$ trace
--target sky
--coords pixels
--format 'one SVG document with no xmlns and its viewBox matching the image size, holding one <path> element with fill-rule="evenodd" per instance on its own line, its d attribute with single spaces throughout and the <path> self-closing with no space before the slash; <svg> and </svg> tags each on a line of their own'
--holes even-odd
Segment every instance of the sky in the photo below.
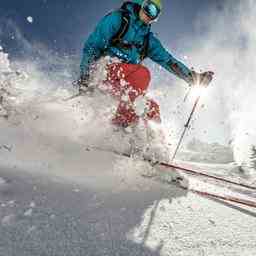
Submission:
<svg viewBox="0 0 256 256">
<path fill-rule="evenodd" d="M 80 54 L 84 42 L 99 20 L 108 12 L 121 6 L 123 1 L 117 0 L 57 0 L 1 0 L 0 11 L 0 43 L 9 52 L 11 57 L 22 53 L 20 45 L 14 37 L 14 30 L 18 28 L 24 38 L 31 43 L 35 42 L 61 54 Z M 222 0 L 165 0 L 163 3 L 164 7 L 162 15 L 158 22 L 154 25 L 153 29 L 164 43 L 169 44 L 176 50 L 182 47 L 181 43 L 182 39 L 189 36 L 194 37 L 201 31 L 196 31 L 193 25 L 194 21 L 200 19 L 200 15 L 203 15 L 211 9 L 221 9 Z M 28 22 L 27 17 L 33 17 L 33 23 Z"/>
</svg>

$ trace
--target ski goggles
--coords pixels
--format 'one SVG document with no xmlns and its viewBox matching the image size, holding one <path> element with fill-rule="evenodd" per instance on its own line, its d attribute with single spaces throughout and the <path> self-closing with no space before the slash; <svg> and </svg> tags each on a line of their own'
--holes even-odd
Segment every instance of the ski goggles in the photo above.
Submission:
<svg viewBox="0 0 256 256">
<path fill-rule="evenodd" d="M 151 1 L 145 1 L 143 5 L 142 4 L 142 8 L 145 13 L 150 19 L 155 20 L 158 18 L 161 12 L 161 10 Z"/>
</svg>

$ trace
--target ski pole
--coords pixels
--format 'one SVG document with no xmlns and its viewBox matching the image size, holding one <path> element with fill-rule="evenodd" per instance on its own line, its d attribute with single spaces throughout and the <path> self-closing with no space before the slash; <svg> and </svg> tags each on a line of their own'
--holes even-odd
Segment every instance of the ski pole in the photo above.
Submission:
<svg viewBox="0 0 256 256">
<path fill-rule="evenodd" d="M 186 102 L 187 99 L 192 89 L 191 85 L 189 88 L 189 89 L 186 94 L 183 101 Z"/>
<path fill-rule="evenodd" d="M 190 123 L 195 111 L 201 97 L 201 95 L 199 95 L 196 100 L 194 104 L 193 108 L 187 121 L 184 127 L 184 129 L 177 146 L 173 156 L 171 160 L 171 162 L 173 162 L 177 154 L 182 143 L 184 137 L 186 133 L 186 132 L 189 128 Z"/>
</svg>

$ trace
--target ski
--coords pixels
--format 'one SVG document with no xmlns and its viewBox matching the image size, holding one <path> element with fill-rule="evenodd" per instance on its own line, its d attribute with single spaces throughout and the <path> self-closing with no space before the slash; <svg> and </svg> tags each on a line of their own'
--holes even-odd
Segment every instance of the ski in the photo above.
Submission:
<svg viewBox="0 0 256 256">
<path fill-rule="evenodd" d="M 168 170 L 173 171 L 174 171 L 173 169 L 179 170 L 190 174 L 200 176 L 205 177 L 209 179 L 212 179 L 224 182 L 225 183 L 234 185 L 242 187 L 247 189 L 256 190 L 256 187 L 252 186 L 242 183 L 237 182 L 223 178 L 213 175 L 207 174 L 203 172 L 196 170 L 179 166 L 177 165 L 166 163 L 161 162 L 157 162 L 156 165 L 159 165 L 167 168 Z M 91 147 L 97 150 L 108 151 L 113 152 L 113 153 L 127 157 L 131 157 L 129 154 L 125 153 L 121 153 L 114 150 L 102 149 L 95 147 Z M 142 159 L 145 161 L 152 162 L 148 159 Z"/>
<path fill-rule="evenodd" d="M 239 198 L 231 196 L 222 196 L 214 193 L 204 192 L 206 191 L 201 191 L 193 189 L 185 188 L 181 186 L 179 187 L 182 187 L 184 189 L 194 193 L 206 197 L 214 198 L 215 199 L 227 201 L 243 205 L 254 208 L 256 208 L 256 202 L 249 200 Z"/>
<path fill-rule="evenodd" d="M 92 93 L 94 91 L 94 87 L 88 86 L 81 88 L 80 84 L 79 86 L 79 81 L 75 81 L 71 84 L 75 87 L 78 87 L 78 92 L 76 93 L 75 94 L 63 99 L 62 100 L 66 102 L 67 101 L 68 101 L 72 100 L 81 96 L 84 96 L 88 94 L 88 93 Z"/>
<path fill-rule="evenodd" d="M 94 89 L 95 88 L 89 87 L 88 86 L 87 90 L 80 91 L 77 93 L 69 97 L 62 99 L 62 100 L 66 102 L 69 101 L 70 101 L 77 98 L 81 96 L 85 96 L 89 94 L 87 93 L 92 93 Z"/>
<path fill-rule="evenodd" d="M 256 202 L 232 196 L 224 195 L 220 195 L 213 193 L 208 192 L 190 188 L 182 186 L 179 182 L 175 181 L 174 184 L 183 189 L 187 191 L 207 198 L 211 198 L 225 201 L 235 203 L 246 206 L 254 208 L 256 208 Z M 219 180 L 236 185 L 237 185 L 252 189 L 256 189 L 255 188 L 244 184 L 238 183 L 221 178 L 212 175 L 208 175 L 200 172 L 174 165 L 160 162 L 157 163 L 153 165 L 155 166 L 158 165 L 163 166 L 170 169 L 171 170 L 175 169 L 191 173 L 195 175 L 198 175 L 203 176 L 209 178 L 213 178 Z M 105 149 L 97 147 L 87 147 L 87 150 L 93 149 L 96 150 L 114 153 L 115 154 L 129 158 L 131 157 L 131 155 L 127 153 L 119 152 L 112 149 Z M 143 159 L 143 161 L 151 162 L 151 161 L 147 159 Z"/>
<path fill-rule="evenodd" d="M 256 190 L 256 187 L 241 183 L 230 180 L 216 176 L 208 174 L 195 170 L 189 168 L 185 168 L 180 166 L 166 163 L 158 163 L 162 166 L 164 166 L 171 169 L 173 168 L 174 169 L 189 173 L 191 174 L 200 176 L 224 182 L 230 184 L 242 187 L 247 189 Z"/>
<path fill-rule="evenodd" d="M 80 92 L 78 93 L 77 93 L 69 97 L 63 99 L 63 101 L 69 101 L 73 99 L 77 98 L 81 96 L 82 96 L 84 95 Z"/>
</svg>

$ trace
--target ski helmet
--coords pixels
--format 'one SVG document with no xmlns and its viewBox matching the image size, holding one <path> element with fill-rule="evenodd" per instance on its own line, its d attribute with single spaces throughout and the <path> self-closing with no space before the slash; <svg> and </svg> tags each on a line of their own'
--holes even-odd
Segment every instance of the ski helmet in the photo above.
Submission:
<svg viewBox="0 0 256 256">
<path fill-rule="evenodd" d="M 157 20 L 162 10 L 162 5 L 161 0 L 145 0 L 142 4 L 143 11 L 145 12 L 147 16 L 151 18 L 153 20 Z"/>
</svg>

